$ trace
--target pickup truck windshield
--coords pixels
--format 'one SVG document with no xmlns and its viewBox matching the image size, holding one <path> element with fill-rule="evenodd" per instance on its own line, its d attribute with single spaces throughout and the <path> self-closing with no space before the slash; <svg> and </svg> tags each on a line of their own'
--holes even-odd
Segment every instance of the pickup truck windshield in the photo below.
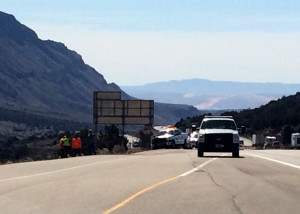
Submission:
<svg viewBox="0 0 300 214">
<path fill-rule="evenodd" d="M 202 129 L 226 129 L 237 130 L 236 126 L 234 122 L 235 121 L 227 120 L 206 120 L 208 121 L 203 121 L 201 128 Z"/>
</svg>

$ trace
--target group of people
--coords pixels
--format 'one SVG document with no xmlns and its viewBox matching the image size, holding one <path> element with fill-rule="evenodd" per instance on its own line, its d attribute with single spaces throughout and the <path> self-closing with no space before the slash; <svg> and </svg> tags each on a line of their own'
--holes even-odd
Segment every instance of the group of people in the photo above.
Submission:
<svg viewBox="0 0 300 214">
<path fill-rule="evenodd" d="M 87 153 L 89 155 L 96 155 L 95 142 L 95 134 L 94 136 L 92 130 L 89 130 L 87 138 L 82 141 L 82 140 L 79 133 L 76 133 L 74 137 L 70 138 L 66 133 L 59 141 L 60 155 L 61 158 L 74 157 L 78 156 L 77 155 L 81 156 L 83 151 L 82 152 L 83 143 L 84 145 L 86 144 L 87 151 L 84 153 Z"/>
</svg>

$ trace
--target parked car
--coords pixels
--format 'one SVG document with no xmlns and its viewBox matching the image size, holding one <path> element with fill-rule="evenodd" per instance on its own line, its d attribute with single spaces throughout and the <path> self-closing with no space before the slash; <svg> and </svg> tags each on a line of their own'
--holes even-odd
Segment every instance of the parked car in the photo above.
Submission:
<svg viewBox="0 0 300 214">
<path fill-rule="evenodd" d="M 135 147 L 140 147 L 141 140 L 139 139 L 141 138 L 137 138 L 133 140 L 132 146 Z"/>
<path fill-rule="evenodd" d="M 273 148 L 280 148 L 280 143 L 278 141 L 274 141 L 271 146 Z"/>
<path fill-rule="evenodd" d="M 198 144 L 199 131 L 198 133 L 198 131 L 195 131 L 193 132 L 188 136 L 187 141 L 185 147 L 187 149 L 197 148 Z"/>
<path fill-rule="evenodd" d="M 173 126 L 171 126 L 164 130 L 160 131 L 154 138 L 152 141 L 152 149 L 163 148 L 177 148 L 177 147 L 186 145 L 187 138 L 188 136 L 187 134 L 182 132 L 177 128 Z"/>
<path fill-rule="evenodd" d="M 272 146 L 275 141 L 276 141 L 276 137 L 274 136 L 266 136 L 265 139 L 264 148 L 263 146 L 264 149 L 273 148 L 273 146 Z"/>
</svg>

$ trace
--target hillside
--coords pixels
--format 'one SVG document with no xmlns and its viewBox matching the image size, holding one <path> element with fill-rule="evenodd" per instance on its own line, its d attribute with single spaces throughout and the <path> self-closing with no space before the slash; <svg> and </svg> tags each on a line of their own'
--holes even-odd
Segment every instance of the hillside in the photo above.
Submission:
<svg viewBox="0 0 300 214">
<path fill-rule="evenodd" d="M 271 101 L 267 104 L 255 109 L 250 110 L 250 109 L 239 112 L 227 112 L 223 115 L 233 115 L 239 125 L 243 125 L 252 129 L 258 131 L 266 129 L 271 129 L 279 133 L 281 129 L 288 126 L 300 132 L 300 91 L 294 95 L 292 95 L 285 97 L 285 96 L 280 99 Z"/>
<path fill-rule="evenodd" d="M 191 117 L 201 114 L 207 113 L 210 112 L 218 115 L 219 114 L 223 112 L 224 111 L 218 112 L 220 111 L 208 110 L 197 110 L 195 107 L 187 105 L 181 104 L 182 105 L 177 104 L 177 105 L 172 104 L 160 103 L 155 103 L 154 110 L 155 108 L 155 124 L 162 125 L 173 125 L 179 120 L 184 118 Z M 178 115 L 180 117 L 174 117 L 174 115 Z"/>
<path fill-rule="evenodd" d="M 237 111 L 230 111 L 222 113 L 221 115 L 226 116 L 233 116 L 236 122 L 238 127 L 244 126 L 250 130 L 254 133 L 261 133 L 269 135 L 279 135 L 283 143 L 289 144 L 292 132 L 300 132 L 300 91 L 294 95 L 285 96 L 277 100 L 270 101 L 269 103 L 258 108 L 252 109 L 243 110 L 239 112 Z M 176 126 L 183 128 L 188 128 L 192 124 L 197 124 L 198 127 L 204 116 L 202 114 L 197 116 L 188 118 L 177 122 Z"/>
<path fill-rule="evenodd" d="M 66 125 L 66 121 L 74 122 L 76 127 L 81 123 L 88 124 L 92 123 L 92 100 L 93 91 L 121 91 L 122 93 L 122 99 L 131 99 L 132 97 L 122 91 L 118 85 L 114 83 L 107 83 L 103 76 L 93 68 L 85 63 L 80 55 L 74 51 L 68 49 L 64 44 L 49 40 L 40 40 L 35 32 L 17 21 L 13 15 L 0 12 L 0 107 L 2 112 L 0 121 L 12 122 L 11 127 L 19 128 L 20 124 L 26 124 L 32 126 L 32 124 L 41 124 L 49 126 L 62 127 L 56 124 L 64 124 L 63 127 L 74 127 L 74 125 Z M 191 106 L 180 106 L 181 112 L 176 112 L 177 105 L 170 105 L 165 110 L 157 104 L 160 113 L 155 113 L 155 122 L 159 124 L 180 119 L 182 111 L 186 115 L 196 115 L 198 110 L 189 108 Z M 7 127 L 7 123 L 0 123 L 0 132 Z M 174 112 L 170 113 L 165 116 L 165 112 Z M 23 118 L 27 118 L 26 122 Z"/>
<path fill-rule="evenodd" d="M 122 86 L 121 88 L 126 92 L 132 95 L 145 99 L 154 99 L 160 102 L 173 103 L 177 104 L 179 103 L 196 106 L 199 109 L 240 109 L 255 108 L 265 104 L 272 100 L 277 99 L 285 95 L 290 95 L 300 91 L 300 84 L 267 83 L 234 82 L 226 81 L 214 81 L 202 79 L 191 79 L 187 80 L 174 80 L 167 82 L 161 82 L 143 85 L 144 86 Z"/>
</svg>

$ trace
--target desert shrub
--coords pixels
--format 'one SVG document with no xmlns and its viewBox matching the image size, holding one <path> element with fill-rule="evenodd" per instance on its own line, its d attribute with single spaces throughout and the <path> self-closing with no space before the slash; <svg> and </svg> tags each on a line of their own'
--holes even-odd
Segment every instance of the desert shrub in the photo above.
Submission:
<svg viewBox="0 0 300 214">
<path fill-rule="evenodd" d="M 21 144 L 14 147 L 14 159 L 18 159 L 16 160 L 23 158 L 21 157 L 25 157 L 28 156 L 28 152 L 29 150 L 27 145 L 25 144 Z"/>
<path fill-rule="evenodd" d="M 8 161 L 8 160 L 12 160 L 14 157 L 14 148 L 12 144 L 8 141 L 4 142 L 0 142 L 0 162 L 3 162 L 1 163 Z"/>
<path fill-rule="evenodd" d="M 104 148 L 108 148 L 109 152 L 112 152 L 114 148 L 117 145 L 122 145 L 127 152 L 127 145 L 128 141 L 126 137 L 120 136 L 119 131 L 119 130 L 116 126 L 112 125 L 113 126 L 105 126 L 104 129 L 104 133 L 101 133 L 100 137 L 99 135 L 99 142 L 96 144 L 100 146 L 100 149 Z"/>
</svg>

